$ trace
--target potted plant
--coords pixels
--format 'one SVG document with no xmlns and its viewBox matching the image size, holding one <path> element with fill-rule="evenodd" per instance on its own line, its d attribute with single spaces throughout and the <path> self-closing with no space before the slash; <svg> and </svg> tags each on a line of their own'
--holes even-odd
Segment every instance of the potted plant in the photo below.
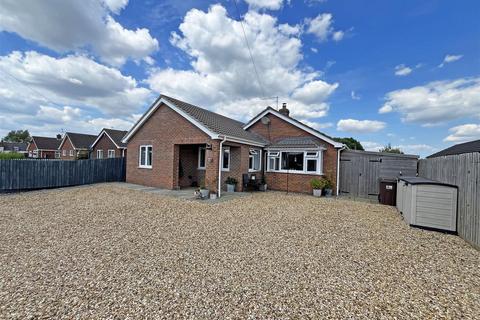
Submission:
<svg viewBox="0 0 480 320">
<path fill-rule="evenodd" d="M 231 177 L 227 177 L 226 182 L 225 180 L 227 187 L 227 192 L 235 192 L 235 187 L 238 182 L 235 178 Z"/>
<path fill-rule="evenodd" d="M 267 191 L 267 185 L 266 181 L 265 176 L 262 176 L 259 186 L 259 191 L 265 191 L 263 192 Z"/>
<path fill-rule="evenodd" d="M 324 188 L 325 194 L 327 197 L 331 197 L 333 193 L 333 188 L 332 190 L 333 185 L 331 181 L 327 178 L 325 178 L 326 183 Z"/>
<path fill-rule="evenodd" d="M 210 191 L 203 185 L 199 188 L 199 191 L 201 195 L 202 198 L 205 199 L 209 197 L 209 195 Z"/>
<path fill-rule="evenodd" d="M 313 190 L 313 195 L 316 197 L 321 197 L 322 191 L 326 184 L 326 180 L 323 178 L 317 179 L 319 178 L 313 178 L 312 180 L 311 178 L 310 184 Z"/>
</svg>

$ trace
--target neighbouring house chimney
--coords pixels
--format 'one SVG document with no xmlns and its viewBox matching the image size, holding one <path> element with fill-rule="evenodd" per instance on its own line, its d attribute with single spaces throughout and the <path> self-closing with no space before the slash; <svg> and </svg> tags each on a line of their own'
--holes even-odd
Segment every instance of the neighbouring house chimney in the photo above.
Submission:
<svg viewBox="0 0 480 320">
<path fill-rule="evenodd" d="M 57 140 L 61 140 L 62 138 L 61 134 L 57 134 L 56 136 Z"/>
<path fill-rule="evenodd" d="M 278 111 L 282 114 L 288 117 L 289 115 L 289 109 L 287 109 L 287 104 L 285 103 L 283 103 L 282 108 Z"/>
</svg>

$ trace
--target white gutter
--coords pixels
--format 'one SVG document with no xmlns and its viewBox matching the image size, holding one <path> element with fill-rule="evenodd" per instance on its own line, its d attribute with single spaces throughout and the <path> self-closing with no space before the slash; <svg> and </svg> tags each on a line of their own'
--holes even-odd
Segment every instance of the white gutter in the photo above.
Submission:
<svg viewBox="0 0 480 320">
<path fill-rule="evenodd" d="M 337 170 L 336 187 L 336 195 L 338 198 L 339 194 L 339 187 L 340 169 L 340 152 L 346 148 L 347 147 L 343 146 L 337 150 Z"/>
<path fill-rule="evenodd" d="M 222 164 L 223 143 L 227 140 L 227 137 L 225 135 L 220 143 L 219 150 L 219 155 L 218 174 L 218 186 L 217 195 L 219 199 L 221 196 L 221 182 Z"/>
</svg>

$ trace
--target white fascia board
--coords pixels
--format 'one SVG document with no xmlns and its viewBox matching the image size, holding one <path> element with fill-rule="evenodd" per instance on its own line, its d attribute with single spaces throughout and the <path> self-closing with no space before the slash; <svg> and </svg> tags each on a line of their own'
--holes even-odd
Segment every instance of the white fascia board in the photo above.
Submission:
<svg viewBox="0 0 480 320">
<path fill-rule="evenodd" d="M 264 147 L 266 145 L 261 143 L 249 140 L 238 138 L 227 136 L 221 136 L 226 138 L 226 141 L 235 142 L 243 144 L 246 144 L 260 147 Z"/>
<path fill-rule="evenodd" d="M 190 122 L 213 139 L 219 139 L 219 135 L 213 132 L 201 123 L 182 110 L 166 99 L 162 98 L 156 102 L 154 106 L 152 106 L 148 112 L 141 118 L 127 134 L 122 140 L 123 143 L 128 143 L 128 141 L 134 133 L 136 133 L 141 126 L 148 120 L 153 113 L 157 110 L 161 103 L 163 103 L 179 114 Z"/>
<path fill-rule="evenodd" d="M 100 134 L 99 134 L 94 142 L 90 147 L 90 149 L 93 149 L 94 147 L 98 142 L 104 134 L 109 138 L 116 147 L 116 148 L 120 149 L 124 147 L 122 147 L 118 146 L 114 140 L 111 137 L 105 130 L 102 130 Z"/>
<path fill-rule="evenodd" d="M 291 118 L 284 115 L 276 111 L 271 109 L 267 109 L 252 120 L 242 129 L 246 130 L 258 121 L 267 114 L 270 113 L 291 124 L 327 142 L 332 145 L 336 148 L 340 148 L 343 147 L 343 144 L 337 142 L 327 137 L 312 129 L 305 125 L 291 119 Z"/>
</svg>

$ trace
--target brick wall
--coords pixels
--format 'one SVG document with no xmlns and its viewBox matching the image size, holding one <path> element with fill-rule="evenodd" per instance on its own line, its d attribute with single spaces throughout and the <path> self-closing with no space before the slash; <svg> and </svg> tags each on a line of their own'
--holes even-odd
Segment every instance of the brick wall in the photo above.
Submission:
<svg viewBox="0 0 480 320">
<path fill-rule="evenodd" d="M 212 150 L 206 150 L 206 161 L 207 171 L 205 175 L 205 185 L 211 190 L 216 191 L 216 178 L 218 175 L 218 141 L 213 141 L 203 132 L 167 106 L 161 105 L 154 113 L 143 125 L 128 142 L 127 165 L 127 182 L 156 187 L 172 189 L 179 188 L 182 182 L 179 177 L 180 145 L 195 144 L 204 144 L 208 143 L 212 144 Z M 153 146 L 152 165 L 152 169 L 139 168 L 139 147 L 144 144 Z"/>
<path fill-rule="evenodd" d="M 102 136 L 94 147 L 91 154 L 91 158 L 93 159 L 97 159 L 97 151 L 99 150 L 103 150 L 103 158 L 108 158 L 108 150 L 114 150 L 115 152 L 115 157 L 122 157 L 122 149 L 117 148 L 110 138 L 105 134 L 102 135 Z"/>
<path fill-rule="evenodd" d="M 75 160 L 76 158 L 75 153 L 76 155 L 76 153 L 70 141 L 71 140 L 67 138 L 62 145 L 60 151 L 60 158 L 63 160 Z M 70 150 L 74 150 L 73 156 L 70 156 Z M 64 156 L 63 150 L 66 150 L 66 155 Z"/>
<path fill-rule="evenodd" d="M 337 150 L 332 145 L 289 123 L 272 114 L 268 114 L 267 116 L 270 120 L 270 126 L 265 125 L 260 121 L 251 126 L 248 130 L 259 134 L 273 142 L 290 137 L 312 137 L 325 146 L 327 150 L 323 151 L 323 173 L 333 184 L 333 190 L 336 190 L 337 166 Z M 289 174 L 289 178 L 292 183 L 292 190 L 289 182 L 289 189 L 293 192 L 311 192 L 309 182 L 313 177 L 319 177 L 315 175 L 297 174 Z M 283 177 L 287 174 L 281 173 L 266 173 L 266 178 L 269 188 L 277 190 L 286 190 L 286 179 Z"/>
</svg>

